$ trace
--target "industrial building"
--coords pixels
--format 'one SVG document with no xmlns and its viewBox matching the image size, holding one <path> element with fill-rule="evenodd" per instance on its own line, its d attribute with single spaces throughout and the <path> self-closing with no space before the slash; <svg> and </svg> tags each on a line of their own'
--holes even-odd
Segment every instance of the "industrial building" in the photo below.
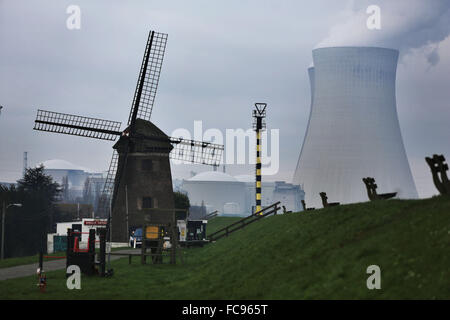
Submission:
<svg viewBox="0 0 450 320">
<path fill-rule="evenodd" d="M 47 234 L 47 253 L 52 253 L 60 251 L 65 251 L 67 248 L 67 231 L 69 228 L 76 232 L 82 232 L 76 235 L 80 238 L 80 248 L 86 248 L 88 243 L 89 234 L 89 230 L 93 229 L 102 228 L 106 228 L 107 223 L 107 219 L 97 219 L 86 218 L 75 221 L 56 223 L 56 233 L 51 233 Z M 116 243 L 118 242 L 110 244 L 112 248 L 120 247 L 124 247 L 128 246 L 128 242 L 122 243 Z M 99 236 L 100 235 L 96 234 L 96 248 L 99 248 Z"/>
<path fill-rule="evenodd" d="M 74 199 L 82 196 L 84 184 L 89 175 L 88 169 L 81 167 L 67 161 L 58 159 L 43 161 L 42 164 L 44 167 L 44 173 L 51 176 L 55 182 L 59 183 L 60 185 L 64 185 L 64 179 L 67 179 L 67 183 L 70 191 L 70 198 Z"/>
<path fill-rule="evenodd" d="M 54 181 L 58 183 L 62 186 L 66 184 L 68 188 L 66 198 L 68 199 L 61 199 L 67 202 L 73 202 L 82 201 L 90 203 L 96 208 L 98 202 L 98 198 L 101 194 L 105 181 L 105 174 L 101 173 L 96 173 L 90 172 L 91 170 L 74 164 L 68 161 L 57 159 L 45 161 L 39 164 L 44 165 L 44 173 L 52 177 Z"/>
<path fill-rule="evenodd" d="M 255 205 L 255 176 L 247 175 L 239 175 L 234 177 L 226 173 L 217 171 L 202 172 L 182 181 L 181 190 L 187 193 L 190 200 L 191 205 L 205 205 L 207 212 L 217 211 L 221 214 L 230 215 L 241 215 L 245 216 L 251 214 Z M 302 211 L 301 200 L 304 199 L 304 193 L 300 186 L 280 181 L 270 182 L 262 181 L 262 207 L 268 206 L 278 201 L 287 208 L 285 210 L 298 211 Z"/>
<path fill-rule="evenodd" d="M 328 47 L 313 50 L 313 67 L 308 70 L 311 87 L 311 109 L 307 128 L 293 180 L 293 183 L 303 185 L 307 207 L 321 207 L 320 192 L 326 192 L 330 200 L 345 203 L 368 201 L 366 190 L 362 181 L 363 177 L 375 177 L 379 192 L 397 192 L 399 198 L 414 198 L 418 197 L 403 143 L 397 114 L 395 88 L 397 63 L 399 54 L 397 50 L 373 47 Z"/>
</svg>

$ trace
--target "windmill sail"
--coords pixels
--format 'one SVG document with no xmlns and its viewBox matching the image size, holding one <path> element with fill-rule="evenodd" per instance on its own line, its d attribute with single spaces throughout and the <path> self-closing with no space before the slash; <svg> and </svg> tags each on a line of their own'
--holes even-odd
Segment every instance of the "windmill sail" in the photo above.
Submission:
<svg viewBox="0 0 450 320">
<path fill-rule="evenodd" d="M 99 199 L 98 211 L 98 215 L 102 217 L 108 217 L 111 203 L 113 196 L 115 184 L 115 180 L 117 172 L 119 155 L 115 149 L 113 153 L 108 172 L 101 196 Z"/>
<path fill-rule="evenodd" d="M 183 161 L 187 163 L 193 163 L 217 166 L 221 164 L 224 146 L 220 144 L 216 144 L 207 142 L 183 139 L 181 138 L 170 138 L 170 141 L 174 147 L 170 154 L 170 158 L 175 160 L 179 160 Z"/>
<path fill-rule="evenodd" d="M 150 121 L 153 106 L 156 94 L 167 41 L 167 34 L 150 31 L 149 34 L 139 75 L 128 121 L 128 127 L 127 131 L 130 137 L 133 137 L 135 133 L 135 129 L 136 119 L 140 119 Z M 128 154 L 128 150 L 124 156 L 124 160 L 116 175 L 114 177 L 114 184 L 111 196 L 112 207 L 114 206 L 118 187 L 122 178 L 123 168 L 127 162 Z"/>
<path fill-rule="evenodd" d="M 44 131 L 58 133 L 88 137 L 97 139 L 114 141 L 121 133 L 120 128 L 121 124 L 120 122 L 87 117 L 49 111 L 43 110 L 38 110 L 35 122 L 34 130 Z"/>
<path fill-rule="evenodd" d="M 138 132 L 136 132 L 133 137 L 134 142 L 150 140 L 165 142 L 170 142 L 173 148 L 169 149 L 170 153 L 170 158 L 174 160 L 180 160 L 186 163 L 192 163 L 217 166 L 221 164 L 224 149 L 224 145 L 201 141 L 179 138 L 169 137 L 165 135 L 160 135 L 156 134 L 152 135 L 143 135 Z"/>
<path fill-rule="evenodd" d="M 141 67 L 140 72 L 128 121 L 128 125 L 133 125 L 136 118 L 139 118 L 145 120 L 150 120 L 153 106 L 158 86 L 163 59 L 168 35 L 167 34 L 150 31 Z"/>
</svg>

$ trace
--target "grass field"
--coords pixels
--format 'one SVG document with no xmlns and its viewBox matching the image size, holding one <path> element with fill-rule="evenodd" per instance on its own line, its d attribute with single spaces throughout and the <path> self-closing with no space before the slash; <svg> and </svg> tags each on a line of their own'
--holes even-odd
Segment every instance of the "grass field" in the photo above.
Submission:
<svg viewBox="0 0 450 320">
<path fill-rule="evenodd" d="M 29 264 L 38 263 L 39 259 L 39 254 L 35 254 L 37 255 L 12 258 L 8 258 L 1 260 L 0 261 L 0 269 L 3 268 L 7 268 L 16 266 Z M 65 252 L 57 252 L 49 254 L 45 254 L 45 256 L 65 256 L 67 252 L 63 251 Z M 123 250 L 123 248 L 113 248 L 112 251 Z M 96 251 L 98 252 L 99 250 L 97 247 Z"/>
<path fill-rule="evenodd" d="M 222 228 L 226 227 L 228 225 L 241 219 L 243 218 L 233 217 L 215 217 L 215 218 L 209 221 L 207 225 L 207 235 L 209 235 L 217 231 Z"/>
<path fill-rule="evenodd" d="M 105 279 L 82 276 L 81 290 L 70 290 L 66 288 L 64 271 L 49 272 L 47 293 L 40 293 L 36 287 L 36 277 L 0 281 L 0 299 L 7 299 L 450 299 L 450 197 L 437 197 L 431 199 L 402 201 L 398 200 L 363 203 L 336 207 L 320 210 L 269 217 L 203 248 L 185 250 L 186 263 L 174 265 L 140 265 L 137 257 L 130 266 L 126 258 L 112 262 L 114 277 Z M 378 265 L 381 269 L 381 290 L 367 290 L 366 283 L 368 276 L 366 270 L 369 265 Z M 211 230 L 228 223 L 225 218 L 216 218 L 209 225 Z"/>
<path fill-rule="evenodd" d="M 37 263 L 39 260 L 39 255 L 36 255 L 32 256 L 27 256 L 23 257 L 9 258 L 1 260 L 0 261 L 0 269 L 3 268 L 13 267 L 15 266 L 28 264 Z M 46 254 L 46 256 L 65 256 L 65 252 L 57 252 L 50 254 Z"/>
</svg>

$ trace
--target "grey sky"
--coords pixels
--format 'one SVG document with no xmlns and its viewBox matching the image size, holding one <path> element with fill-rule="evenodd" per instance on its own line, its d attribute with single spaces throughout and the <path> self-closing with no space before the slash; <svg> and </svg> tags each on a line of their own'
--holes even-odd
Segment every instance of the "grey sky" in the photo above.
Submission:
<svg viewBox="0 0 450 320">
<path fill-rule="evenodd" d="M 203 120 L 204 129 L 250 128 L 253 102 L 263 101 L 268 103 L 268 128 L 280 128 L 280 170 L 278 175 L 265 178 L 291 181 L 306 128 L 310 102 L 307 68 L 311 62 L 311 50 L 319 45 L 375 45 L 399 48 L 402 54 L 397 77 L 397 100 L 400 123 L 407 153 L 419 193 L 423 197 L 436 193 L 423 157 L 435 153 L 443 153 L 450 159 L 449 101 L 450 41 L 450 2 L 437 0 L 425 1 L 209 1 L 32 1 L 0 0 L 0 104 L 4 106 L 0 119 L 0 181 L 14 181 L 21 176 L 23 151 L 29 151 L 29 164 L 57 158 L 64 159 L 96 171 L 106 170 L 110 159 L 112 142 L 32 131 L 33 123 L 38 108 L 121 121 L 125 125 L 131 104 L 148 31 L 152 29 L 170 34 L 152 120 L 168 134 L 179 127 L 192 131 L 194 120 Z M 378 4 L 381 8 L 382 29 L 368 33 L 365 23 L 365 8 L 370 4 Z M 73 3 L 81 7 L 81 30 L 67 30 L 66 25 L 66 8 Z M 253 166 L 233 166 L 227 169 L 232 174 L 254 174 Z M 174 177 L 187 177 L 191 166 L 173 168 Z M 195 171 L 208 170 L 208 167 L 195 166 Z"/>
</svg>

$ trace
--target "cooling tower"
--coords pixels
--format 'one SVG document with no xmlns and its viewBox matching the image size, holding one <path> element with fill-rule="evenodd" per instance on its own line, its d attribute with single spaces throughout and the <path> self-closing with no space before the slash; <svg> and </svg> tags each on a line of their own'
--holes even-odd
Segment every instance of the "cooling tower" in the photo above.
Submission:
<svg viewBox="0 0 450 320">
<path fill-rule="evenodd" d="M 370 47 L 331 47 L 312 50 L 314 66 L 308 70 L 311 84 L 311 109 L 307 129 L 294 176 L 293 183 L 303 185 L 307 207 L 322 207 L 319 192 L 326 192 L 330 202 L 350 203 L 368 201 L 368 197 L 362 179 L 364 177 L 374 177 L 378 186 L 377 193 L 398 192 L 398 198 L 418 198 L 417 193 L 402 140 L 396 106 L 395 86 L 398 50 Z"/>
</svg>

